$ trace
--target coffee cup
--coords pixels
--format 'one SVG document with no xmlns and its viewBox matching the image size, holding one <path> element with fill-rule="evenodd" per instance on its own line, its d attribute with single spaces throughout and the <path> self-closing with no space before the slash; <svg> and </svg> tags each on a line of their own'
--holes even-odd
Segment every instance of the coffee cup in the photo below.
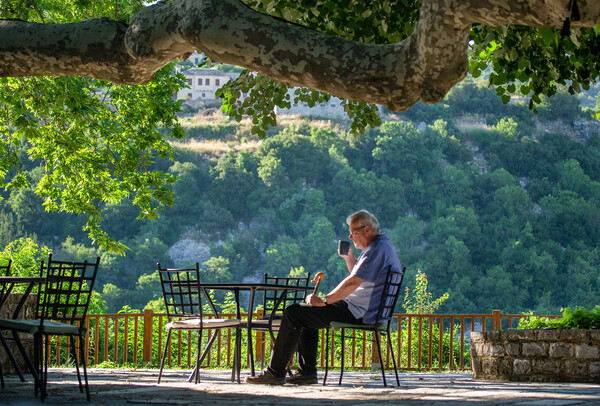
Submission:
<svg viewBox="0 0 600 406">
<path fill-rule="evenodd" d="M 338 254 L 341 255 L 347 255 L 349 251 L 350 246 L 350 242 L 345 240 L 339 240 L 338 245 Z"/>
</svg>

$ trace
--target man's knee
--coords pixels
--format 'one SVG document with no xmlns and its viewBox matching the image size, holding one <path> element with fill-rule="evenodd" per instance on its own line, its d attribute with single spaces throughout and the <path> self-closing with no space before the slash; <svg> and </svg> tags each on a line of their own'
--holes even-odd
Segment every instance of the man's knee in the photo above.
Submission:
<svg viewBox="0 0 600 406">
<path fill-rule="evenodd" d="M 284 311 L 282 323 L 287 322 L 296 327 L 302 327 L 302 320 L 306 317 L 305 313 L 308 311 L 309 307 L 298 303 L 296 303 L 287 307 Z"/>
<path fill-rule="evenodd" d="M 303 308 L 305 308 L 306 307 L 299 304 L 298 302 L 287 307 L 284 311 L 283 318 L 289 317 L 294 317 L 299 313 L 297 312 L 301 312 Z"/>
</svg>

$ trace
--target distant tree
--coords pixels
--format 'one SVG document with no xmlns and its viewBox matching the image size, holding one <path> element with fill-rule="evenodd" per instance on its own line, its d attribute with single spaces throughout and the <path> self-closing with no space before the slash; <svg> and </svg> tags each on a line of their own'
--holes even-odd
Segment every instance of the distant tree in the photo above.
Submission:
<svg viewBox="0 0 600 406">
<path fill-rule="evenodd" d="M 207 261 L 203 263 L 203 268 L 201 272 L 201 278 L 205 281 L 224 282 L 231 281 L 232 275 L 230 271 L 229 260 L 226 258 L 220 256 L 218 257 L 212 257 Z"/>
<path fill-rule="evenodd" d="M 388 122 L 382 125 L 377 131 L 379 133 L 376 139 L 376 145 L 372 152 L 374 160 L 374 169 L 377 173 L 391 175 L 405 182 L 410 181 L 415 174 L 422 176 L 430 172 L 435 163 L 434 156 L 425 146 L 423 139 L 418 131 L 411 124 Z"/>
<path fill-rule="evenodd" d="M 559 87 L 554 95 L 542 98 L 542 104 L 537 108 L 540 118 L 546 120 L 556 120 L 560 119 L 571 122 L 582 115 L 579 98 L 573 96 L 563 87 Z"/>
<path fill-rule="evenodd" d="M 296 268 L 303 265 L 301 259 L 303 250 L 295 240 L 287 236 L 279 236 L 277 240 L 268 246 L 266 250 L 264 269 L 269 275 L 276 276 L 287 276 L 292 268 Z"/>
</svg>

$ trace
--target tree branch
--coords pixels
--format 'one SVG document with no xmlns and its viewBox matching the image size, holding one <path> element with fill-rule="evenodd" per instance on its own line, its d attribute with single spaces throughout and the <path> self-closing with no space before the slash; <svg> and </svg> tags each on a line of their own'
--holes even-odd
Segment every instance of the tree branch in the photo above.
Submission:
<svg viewBox="0 0 600 406">
<path fill-rule="evenodd" d="M 185 58 L 196 49 L 200 49 L 214 61 L 243 66 L 289 85 L 314 88 L 339 97 L 385 105 L 391 110 L 405 110 L 419 100 L 429 103 L 441 101 L 445 94 L 466 75 L 468 68 L 467 53 L 470 27 L 474 22 L 495 26 L 517 24 L 560 29 L 568 13 L 568 0 L 423 0 L 418 24 L 413 34 L 400 43 L 384 45 L 359 43 L 321 33 L 254 11 L 238 0 L 175 0 L 169 3 L 159 3 L 142 9 L 132 16 L 130 25 L 104 18 L 72 24 L 41 24 L 12 20 L 0 20 L 0 77 L 81 75 L 126 84 L 143 84 L 149 82 L 156 71 L 172 60 Z M 596 0 L 578 0 L 581 20 L 572 22 L 570 27 L 589 27 L 600 23 L 600 3 Z"/>
</svg>

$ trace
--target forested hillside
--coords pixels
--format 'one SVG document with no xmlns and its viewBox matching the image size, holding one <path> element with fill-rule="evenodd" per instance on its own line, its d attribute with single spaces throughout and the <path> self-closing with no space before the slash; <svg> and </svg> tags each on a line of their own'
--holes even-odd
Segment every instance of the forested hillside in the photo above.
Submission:
<svg viewBox="0 0 600 406">
<path fill-rule="evenodd" d="M 336 240 L 348 237 L 346 215 L 363 208 L 377 215 L 385 232 L 392 239 L 407 270 L 406 286 L 412 286 L 418 269 L 426 273 L 433 296 L 450 293 L 440 312 L 525 312 L 557 313 L 564 306 L 594 306 L 600 293 L 600 130 L 589 109 L 582 111 L 578 99 L 562 92 L 545 101 L 534 116 L 523 101 L 504 105 L 492 90 L 467 80 L 452 91 L 443 104 L 427 106 L 419 103 L 405 113 L 384 115 L 385 123 L 358 138 L 350 135 L 345 123 L 290 121 L 272 130 L 262 142 L 251 136 L 247 126 L 224 120 L 182 120 L 190 140 L 177 145 L 176 161 L 157 160 L 155 166 L 178 176 L 176 205 L 165 210 L 156 221 L 136 221 L 137 214 L 129 205 L 110 205 L 102 222 L 107 231 L 130 248 L 124 257 L 92 248 L 81 228 L 84 220 L 63 214 L 45 214 L 41 201 L 29 190 L 5 191 L 0 206 L 0 245 L 7 253 L 25 242 L 11 242 L 25 236 L 54 250 L 56 256 L 72 258 L 103 256 L 98 288 L 112 312 L 126 305 L 139 309 L 161 296 L 154 264 L 179 265 L 201 262 L 204 281 L 259 280 L 264 272 L 280 275 L 322 271 L 326 275 L 320 291 L 328 290 L 347 273 L 344 262 L 336 255 Z M 29 177 L 39 179 L 43 168 L 31 167 Z"/>
</svg>

